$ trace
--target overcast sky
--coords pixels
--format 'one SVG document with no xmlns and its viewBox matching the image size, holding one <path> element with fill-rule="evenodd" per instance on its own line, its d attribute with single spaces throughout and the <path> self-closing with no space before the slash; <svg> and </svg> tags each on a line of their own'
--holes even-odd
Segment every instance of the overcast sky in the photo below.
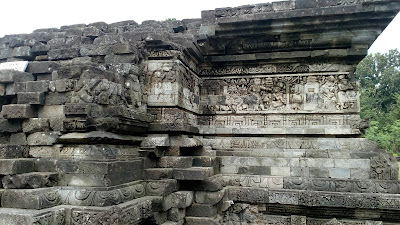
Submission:
<svg viewBox="0 0 400 225">
<path fill-rule="evenodd" d="M 264 3 L 272 0 L 197 0 L 193 1 L 183 0 L 139 0 L 135 1 L 121 0 L 104 1 L 82 0 L 56 1 L 58 0 L 1 0 L 0 27 L 0 37 L 7 34 L 31 33 L 34 29 L 56 27 L 81 23 L 89 23 L 102 21 L 107 23 L 111 23 L 126 20 L 134 20 L 139 23 L 145 20 L 164 20 L 170 18 L 182 19 L 189 18 L 201 18 L 201 10 L 211 10 L 220 7 L 231 7 L 248 4 Z M 370 53 L 380 52 L 384 53 L 391 49 L 396 48 L 400 49 L 400 14 L 395 19 L 382 34 L 370 49 Z"/>
</svg>

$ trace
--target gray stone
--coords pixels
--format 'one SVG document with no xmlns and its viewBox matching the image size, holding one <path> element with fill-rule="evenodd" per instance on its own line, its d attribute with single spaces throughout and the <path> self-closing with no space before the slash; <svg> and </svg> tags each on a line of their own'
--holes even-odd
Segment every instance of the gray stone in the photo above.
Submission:
<svg viewBox="0 0 400 225">
<path fill-rule="evenodd" d="M 190 217 L 215 217 L 217 214 L 217 207 L 210 204 L 200 204 L 194 203 L 189 207 L 188 207 L 186 211 L 186 215 Z"/>
<path fill-rule="evenodd" d="M 27 137 L 27 141 L 28 145 L 35 146 L 50 146 L 54 144 L 58 141 L 58 139 L 61 134 L 60 132 L 37 132 L 31 134 Z"/>
<path fill-rule="evenodd" d="M 79 56 L 80 56 L 80 50 L 77 48 L 65 48 L 61 49 L 53 49 L 49 50 L 48 55 L 48 56 L 50 60 L 63 60 L 75 58 Z"/>
<path fill-rule="evenodd" d="M 193 158 L 189 157 L 180 157 L 168 156 L 164 156 L 159 159 L 158 166 L 164 168 L 187 168 L 191 167 L 193 162 Z"/>
<path fill-rule="evenodd" d="M 9 105 L 4 105 L 2 109 L 2 113 L 4 118 L 11 119 L 25 119 L 37 117 L 37 111 L 33 106 L 25 104 L 11 104 Z"/>
<path fill-rule="evenodd" d="M 23 92 L 17 94 L 17 100 L 18 104 L 22 104 L 39 105 L 44 105 L 45 101 L 44 93 L 36 92 Z"/>
<path fill-rule="evenodd" d="M 215 205 L 221 201 L 225 193 L 225 191 L 209 192 L 196 191 L 195 194 L 195 202 L 197 203 L 204 204 L 208 204 Z"/>
<path fill-rule="evenodd" d="M 22 146 L 17 144 L 11 144 L 9 145 L 3 144 L 1 145 L 0 146 L 0 159 L 6 159 L 19 158 L 23 158 L 27 156 L 28 149 L 26 146 Z"/>
<path fill-rule="evenodd" d="M 33 172 L 34 170 L 34 163 L 33 159 L 0 159 L 0 174 L 5 175 L 13 174 L 17 174 Z"/>
<path fill-rule="evenodd" d="M 27 145 L 26 134 L 24 133 L 14 133 L 10 135 L 10 144 L 13 145 Z"/>
<path fill-rule="evenodd" d="M 194 196 L 192 191 L 179 191 L 172 193 L 172 200 L 171 198 L 172 203 L 172 207 L 177 208 L 186 208 L 190 206 L 193 202 Z"/>
<path fill-rule="evenodd" d="M 183 208 L 171 208 L 168 212 L 168 220 L 176 222 L 178 222 L 184 219 L 185 218 L 186 210 Z"/>
<path fill-rule="evenodd" d="M 54 62 L 48 62 L 45 61 L 41 62 L 29 62 L 27 69 L 27 72 L 34 74 L 46 74 L 51 73 L 55 70 L 56 70 L 60 67 L 59 64 L 58 64 Z"/>
<path fill-rule="evenodd" d="M 2 178 L 2 183 L 4 188 L 9 189 L 22 189 L 50 187 L 56 185 L 58 181 L 58 174 L 54 173 L 40 173 L 34 172 L 32 173 L 28 173 L 13 175 L 9 175 Z"/>
<path fill-rule="evenodd" d="M 7 133 L 13 133 L 20 132 L 21 130 L 21 122 L 19 121 L 14 121 L 6 119 L 0 119 L 0 132 Z"/>
<path fill-rule="evenodd" d="M 49 81 L 29 81 L 31 82 L 26 82 L 26 91 L 29 92 L 47 92 L 49 89 Z"/>
<path fill-rule="evenodd" d="M 21 58 L 28 59 L 32 58 L 32 52 L 30 47 L 28 46 L 20 46 L 22 47 L 17 47 L 13 49 L 12 56 L 17 58 Z"/>
<path fill-rule="evenodd" d="M 49 131 L 49 119 L 47 118 L 32 118 L 25 120 L 22 124 L 22 129 L 24 133 L 29 133 L 40 132 Z"/>
<path fill-rule="evenodd" d="M 214 171 L 213 168 L 207 167 L 192 167 L 190 168 L 175 168 L 173 174 L 174 179 L 181 180 L 205 180 L 210 177 L 214 175 Z"/>
</svg>

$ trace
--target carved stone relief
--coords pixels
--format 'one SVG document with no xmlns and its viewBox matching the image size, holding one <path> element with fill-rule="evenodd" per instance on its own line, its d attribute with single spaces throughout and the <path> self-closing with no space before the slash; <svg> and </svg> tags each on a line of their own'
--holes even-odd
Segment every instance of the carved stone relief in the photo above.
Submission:
<svg viewBox="0 0 400 225">
<path fill-rule="evenodd" d="M 202 109 L 204 113 L 227 113 L 292 112 L 357 112 L 359 107 L 358 104 L 358 95 L 356 83 L 348 75 L 343 74 L 339 75 L 317 76 L 277 76 L 254 78 L 228 78 L 216 80 L 210 79 L 204 81 L 201 88 L 201 99 Z"/>
</svg>

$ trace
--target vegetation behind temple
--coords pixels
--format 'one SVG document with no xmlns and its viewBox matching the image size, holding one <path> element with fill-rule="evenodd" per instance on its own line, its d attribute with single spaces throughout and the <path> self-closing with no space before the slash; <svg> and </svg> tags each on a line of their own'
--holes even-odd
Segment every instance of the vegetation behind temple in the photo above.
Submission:
<svg viewBox="0 0 400 225">
<path fill-rule="evenodd" d="M 400 153 L 400 52 L 396 49 L 384 54 L 377 53 L 368 55 L 364 58 L 357 67 L 356 76 L 360 83 L 361 89 L 360 91 L 361 95 L 360 106 L 361 104 L 361 117 L 370 121 L 370 128 L 367 129 L 365 137 L 378 142 L 382 147 L 388 151 L 396 154 Z"/>
</svg>

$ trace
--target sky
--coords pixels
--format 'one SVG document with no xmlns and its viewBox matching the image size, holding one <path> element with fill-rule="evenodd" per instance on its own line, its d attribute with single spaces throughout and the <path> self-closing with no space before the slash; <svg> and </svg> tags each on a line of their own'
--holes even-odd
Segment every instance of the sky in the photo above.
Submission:
<svg viewBox="0 0 400 225">
<path fill-rule="evenodd" d="M 184 0 L 114 0 L 110 1 L 92 0 L 70 0 L 66 1 L 46 0 L 1 0 L 0 27 L 0 37 L 7 34 L 31 33 L 34 29 L 45 28 L 60 27 L 64 25 L 80 24 L 82 23 L 86 24 L 103 21 L 103 22 L 110 23 L 128 20 L 134 20 L 139 23 L 146 20 L 164 20 L 170 18 L 182 19 L 193 18 L 201 18 L 201 10 L 212 10 L 219 7 L 232 7 L 249 4 L 265 3 L 272 0 L 199 0 L 192 1 Z M 384 53 L 391 49 L 396 48 L 400 49 L 400 15 L 399 14 L 371 47 L 368 53 L 374 53 L 379 52 Z"/>
</svg>

